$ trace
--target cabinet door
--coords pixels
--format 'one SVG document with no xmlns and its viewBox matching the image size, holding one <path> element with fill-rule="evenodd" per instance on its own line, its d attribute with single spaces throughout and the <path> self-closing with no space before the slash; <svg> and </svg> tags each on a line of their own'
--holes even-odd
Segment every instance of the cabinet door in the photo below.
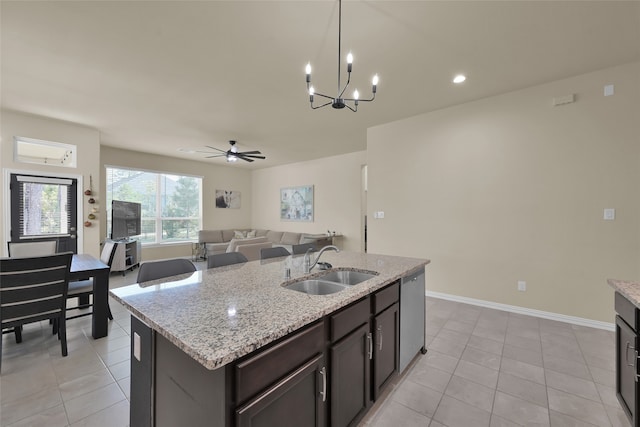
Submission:
<svg viewBox="0 0 640 427">
<path fill-rule="evenodd" d="M 371 403 L 370 392 L 370 372 L 371 368 L 370 355 L 372 348 L 371 337 L 369 331 L 369 321 L 332 346 L 330 350 L 331 374 L 330 389 L 331 393 L 330 416 L 332 427 L 342 427 L 355 424 L 366 412 Z"/>
<path fill-rule="evenodd" d="M 243 406 L 236 410 L 236 426 L 241 427 L 270 427 L 277 426 L 281 427 L 320 426 L 324 425 L 325 404 L 327 396 L 327 386 L 326 369 L 323 355 L 319 353 L 316 357 L 292 372 L 282 380 Z"/>
<path fill-rule="evenodd" d="M 373 388 L 374 400 L 376 400 L 384 388 L 397 372 L 399 362 L 398 357 L 399 351 L 398 346 L 399 324 L 399 304 L 395 303 L 374 318 L 374 322 L 373 335 L 374 339 L 373 376 Z"/>
<path fill-rule="evenodd" d="M 623 409 L 631 421 L 633 426 L 638 426 L 637 399 L 639 387 L 636 377 L 637 371 L 637 354 L 636 352 L 638 341 L 636 334 L 619 316 L 616 316 L 616 393 Z"/>
</svg>

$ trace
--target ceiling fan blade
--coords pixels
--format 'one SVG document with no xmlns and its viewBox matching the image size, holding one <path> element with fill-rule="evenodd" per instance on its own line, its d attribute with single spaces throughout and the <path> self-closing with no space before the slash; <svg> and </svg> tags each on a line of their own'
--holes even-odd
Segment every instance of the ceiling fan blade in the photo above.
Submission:
<svg viewBox="0 0 640 427">
<path fill-rule="evenodd" d="M 261 154 L 261 152 L 259 151 L 247 151 L 238 153 L 239 154 L 247 155 L 248 154 Z"/>
<path fill-rule="evenodd" d="M 255 160 L 242 156 L 240 156 L 236 155 L 236 157 L 242 160 L 249 162 L 253 162 Z"/>
<path fill-rule="evenodd" d="M 244 157 L 258 159 L 266 159 L 266 157 L 265 156 L 249 155 L 245 155 L 243 154 Z"/>
<path fill-rule="evenodd" d="M 227 154 L 214 154 L 216 155 L 206 156 L 204 157 L 206 158 L 223 157 L 227 156 L 225 155 Z"/>
<path fill-rule="evenodd" d="M 220 152 L 224 153 L 228 152 L 226 150 L 222 150 L 215 147 L 209 146 L 207 145 L 206 147 L 210 148 L 214 150 L 216 150 Z"/>
</svg>

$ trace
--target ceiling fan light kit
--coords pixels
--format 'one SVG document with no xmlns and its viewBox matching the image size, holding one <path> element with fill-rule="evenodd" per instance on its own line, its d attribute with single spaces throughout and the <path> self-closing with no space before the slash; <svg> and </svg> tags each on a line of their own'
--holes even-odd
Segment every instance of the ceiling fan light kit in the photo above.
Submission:
<svg viewBox="0 0 640 427">
<path fill-rule="evenodd" d="M 330 105 L 336 109 L 344 109 L 345 107 L 356 113 L 359 102 L 372 102 L 375 98 L 379 79 L 377 73 L 372 80 L 372 95 L 370 99 L 360 99 L 358 89 L 354 90 L 353 98 L 343 98 L 344 94 L 350 82 L 353 60 L 353 56 L 350 51 L 347 56 L 347 72 L 348 76 L 346 84 L 341 88 L 341 67 L 340 63 L 341 51 L 341 4 L 342 0 L 339 0 L 339 20 L 338 43 L 338 95 L 333 97 L 317 92 L 311 84 L 311 63 L 306 64 L 306 80 L 309 97 L 310 105 L 312 109 L 318 109 Z M 314 96 L 319 96 L 329 100 L 323 104 L 314 106 Z"/>
</svg>

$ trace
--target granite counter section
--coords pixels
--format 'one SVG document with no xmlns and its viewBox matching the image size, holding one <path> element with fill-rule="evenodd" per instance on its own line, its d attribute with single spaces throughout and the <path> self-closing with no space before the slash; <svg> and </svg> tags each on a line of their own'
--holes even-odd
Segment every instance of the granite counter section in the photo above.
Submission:
<svg viewBox="0 0 640 427">
<path fill-rule="evenodd" d="M 607 281 L 610 286 L 616 291 L 620 293 L 638 308 L 640 308 L 640 282 L 628 281 L 612 279 L 608 279 Z"/>
<path fill-rule="evenodd" d="M 111 295 L 145 323 L 209 370 L 221 367 L 259 348 L 339 309 L 428 264 L 429 260 L 391 256 L 344 252 L 325 252 L 321 259 L 332 264 L 333 270 L 348 269 L 378 273 L 376 277 L 331 295 L 310 295 L 285 288 L 281 285 L 327 273 L 314 269 L 310 275 L 303 272 L 303 255 L 249 262 L 186 274 L 167 279 L 152 281 L 111 290 Z M 291 269 L 291 279 L 283 280 L 285 268 Z"/>
</svg>

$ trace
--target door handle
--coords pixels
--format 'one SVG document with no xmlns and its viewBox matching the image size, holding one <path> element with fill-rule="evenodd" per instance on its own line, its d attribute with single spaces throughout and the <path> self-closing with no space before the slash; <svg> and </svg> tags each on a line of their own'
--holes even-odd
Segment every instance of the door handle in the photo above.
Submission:
<svg viewBox="0 0 640 427">
<path fill-rule="evenodd" d="M 326 368 L 322 367 L 320 371 L 320 372 L 322 379 L 322 390 L 320 393 L 322 397 L 322 402 L 326 402 L 327 383 L 326 380 Z"/>
<path fill-rule="evenodd" d="M 372 334 L 370 333 L 367 334 L 368 348 L 368 355 L 370 360 L 374 359 L 373 358 L 373 343 Z"/>
<path fill-rule="evenodd" d="M 379 351 L 382 351 L 383 347 L 383 334 L 382 325 L 380 325 L 379 327 L 378 325 L 379 341 Z"/>
</svg>

